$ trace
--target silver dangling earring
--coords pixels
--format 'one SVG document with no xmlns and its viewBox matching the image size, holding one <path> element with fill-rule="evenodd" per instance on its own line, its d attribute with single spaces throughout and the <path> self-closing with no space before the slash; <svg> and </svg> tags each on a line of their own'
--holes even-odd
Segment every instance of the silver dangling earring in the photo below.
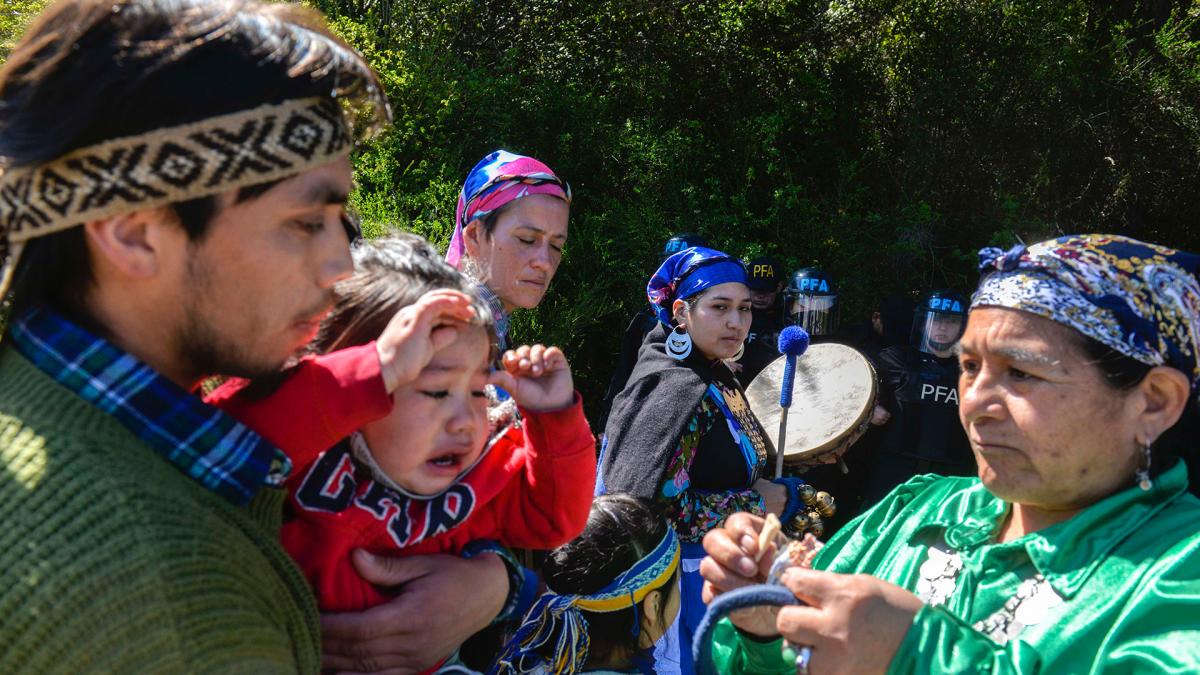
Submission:
<svg viewBox="0 0 1200 675">
<path fill-rule="evenodd" d="M 679 360 L 685 360 L 690 354 L 693 347 L 692 339 L 683 326 L 676 326 L 668 335 L 666 339 L 665 346 L 667 354 L 674 359 Z"/>
<path fill-rule="evenodd" d="M 1150 442 L 1143 445 L 1143 463 L 1137 470 L 1135 475 L 1139 488 L 1144 491 L 1148 491 L 1152 489 L 1153 483 L 1150 477 L 1150 470 L 1152 459 L 1152 450 Z"/>
<path fill-rule="evenodd" d="M 744 354 L 745 350 L 745 342 L 743 341 L 740 345 L 738 351 L 726 361 L 735 362 L 740 360 Z"/>
</svg>

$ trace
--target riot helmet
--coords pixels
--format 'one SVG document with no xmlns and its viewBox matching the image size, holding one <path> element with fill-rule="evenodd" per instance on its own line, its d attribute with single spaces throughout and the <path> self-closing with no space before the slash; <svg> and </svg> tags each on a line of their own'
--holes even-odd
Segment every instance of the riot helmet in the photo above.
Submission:
<svg viewBox="0 0 1200 675">
<path fill-rule="evenodd" d="M 748 277 L 747 285 L 750 289 L 752 305 L 755 310 L 774 310 L 783 275 L 782 265 L 774 258 L 767 256 L 760 256 L 746 262 Z"/>
<path fill-rule="evenodd" d="M 820 336 L 831 335 L 837 330 L 840 310 L 836 288 L 831 277 L 818 268 L 802 268 L 791 275 L 784 293 L 786 313 L 788 323 L 802 327 L 812 336 Z"/>
<path fill-rule="evenodd" d="M 710 247 L 709 243 L 706 238 L 698 234 L 685 232 L 675 234 L 666 241 L 659 257 L 664 260 L 668 257 L 685 249 L 695 247 Z"/>
<path fill-rule="evenodd" d="M 967 318 L 968 301 L 964 295 L 952 291 L 940 290 L 925 294 L 915 309 L 911 334 L 912 345 L 921 351 L 938 357 L 945 358 L 950 356 L 954 347 L 964 332 Z"/>
</svg>

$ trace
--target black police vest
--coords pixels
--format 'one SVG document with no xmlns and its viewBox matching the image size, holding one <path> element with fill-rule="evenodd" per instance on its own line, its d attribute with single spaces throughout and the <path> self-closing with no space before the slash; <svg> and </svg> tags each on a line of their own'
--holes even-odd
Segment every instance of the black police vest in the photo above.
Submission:
<svg viewBox="0 0 1200 675">
<path fill-rule="evenodd" d="M 747 346 L 760 342 L 774 345 L 782 328 L 782 318 L 778 312 L 767 310 L 752 310 L 752 320 L 751 327 L 746 339 Z"/>
<path fill-rule="evenodd" d="M 969 443 L 958 416 L 958 367 L 955 359 L 934 357 L 908 346 L 885 349 L 880 356 L 880 378 L 883 386 L 889 388 L 893 403 L 892 418 L 885 426 L 881 450 L 941 463 L 966 464 L 973 461 Z"/>
</svg>

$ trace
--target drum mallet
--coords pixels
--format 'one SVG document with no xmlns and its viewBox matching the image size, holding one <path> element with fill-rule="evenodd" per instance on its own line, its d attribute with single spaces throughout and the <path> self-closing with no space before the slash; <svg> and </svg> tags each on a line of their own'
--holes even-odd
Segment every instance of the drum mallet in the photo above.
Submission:
<svg viewBox="0 0 1200 675">
<path fill-rule="evenodd" d="M 779 351 L 785 358 L 785 365 L 780 396 L 781 415 L 776 450 L 776 457 L 775 478 L 781 478 L 782 476 L 788 409 L 791 405 L 797 357 L 801 356 L 808 348 L 810 340 L 809 334 L 802 328 L 798 326 L 788 326 L 783 329 L 778 338 L 777 346 Z"/>
</svg>

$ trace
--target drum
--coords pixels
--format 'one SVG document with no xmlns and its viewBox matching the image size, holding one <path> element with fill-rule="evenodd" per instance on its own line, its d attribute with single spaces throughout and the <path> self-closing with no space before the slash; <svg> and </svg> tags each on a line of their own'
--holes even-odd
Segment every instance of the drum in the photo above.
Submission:
<svg viewBox="0 0 1200 675">
<path fill-rule="evenodd" d="M 804 354 L 797 358 L 792 403 L 789 409 L 784 452 L 784 465 L 794 470 L 836 461 L 868 428 L 876 400 L 877 382 L 874 370 L 868 359 L 855 349 L 840 344 L 822 343 L 810 346 Z M 786 359 L 781 356 L 765 368 L 745 389 L 748 404 L 777 448 L 781 408 L 779 404 L 781 383 Z"/>
</svg>

